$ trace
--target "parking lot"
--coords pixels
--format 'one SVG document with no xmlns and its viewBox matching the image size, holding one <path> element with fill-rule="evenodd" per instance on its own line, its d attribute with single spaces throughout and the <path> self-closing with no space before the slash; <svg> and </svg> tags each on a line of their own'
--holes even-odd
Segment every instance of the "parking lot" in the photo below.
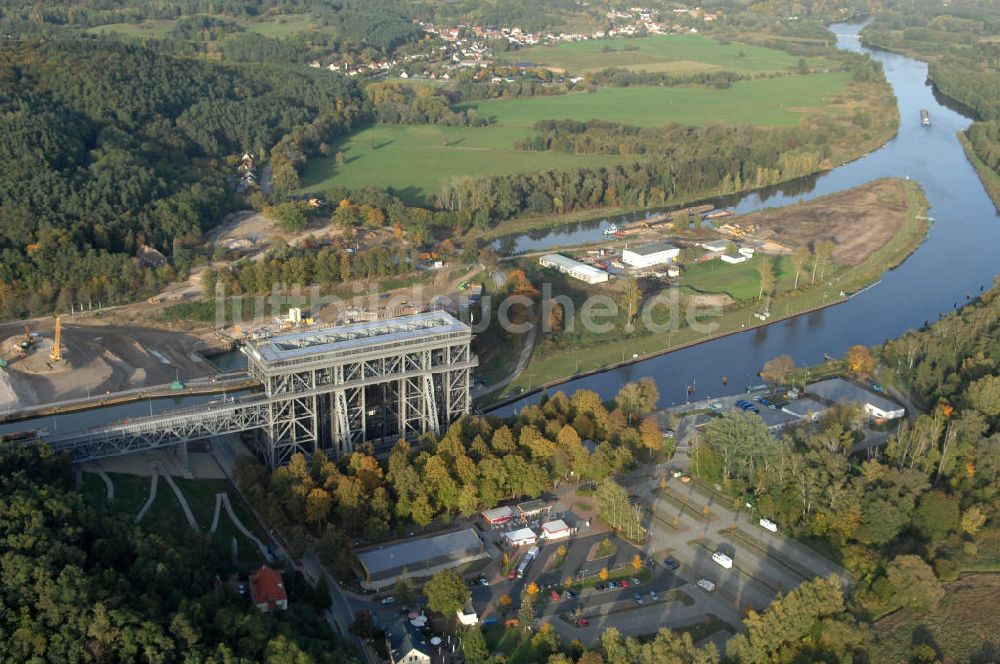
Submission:
<svg viewBox="0 0 1000 664">
<path fill-rule="evenodd" d="M 596 642 L 607 627 L 615 627 L 626 635 L 651 634 L 661 627 L 684 628 L 709 620 L 715 633 L 707 637 L 720 645 L 739 628 L 748 609 L 763 610 L 778 593 L 786 593 L 808 579 L 833 574 L 846 579 L 845 571 L 803 545 L 761 527 L 750 513 L 733 511 L 717 494 L 671 478 L 665 491 L 660 488 L 659 474 L 633 475 L 628 485 L 638 499 L 647 529 L 646 540 L 639 546 L 605 531 L 596 521 L 590 530 L 565 507 L 576 499 L 571 488 L 555 506 L 551 518 L 563 517 L 584 528 L 568 539 L 552 542 L 538 541 L 539 553 L 522 578 L 510 579 L 501 568 L 501 556 L 494 543 L 505 528 L 480 530 L 496 557 L 482 572 L 490 585 L 481 585 L 475 576 L 469 578 L 473 605 L 482 622 L 489 623 L 515 618 L 527 586 L 533 582 L 540 588 L 533 602 L 539 621 L 549 622 L 565 643 L 578 639 L 587 645 Z M 629 586 L 599 590 L 601 568 L 609 569 L 613 580 L 625 579 Z M 595 545 L 609 537 L 617 544 L 613 555 L 594 559 Z M 375 613 L 387 621 L 398 613 L 398 607 L 376 606 Z M 719 550 L 732 558 L 732 567 L 726 570 L 711 558 Z M 555 568 L 552 562 L 561 544 L 568 549 L 562 563 Z M 512 560 L 519 560 L 531 546 L 508 550 Z M 642 558 L 643 570 L 637 571 L 631 564 L 636 553 Z M 573 578 L 573 596 L 564 592 L 566 579 Z M 703 578 L 714 586 L 711 592 L 697 586 Z M 506 594 L 512 601 L 504 611 L 500 599 Z M 671 570 L 663 562 L 669 557 L 678 564 Z"/>
</svg>

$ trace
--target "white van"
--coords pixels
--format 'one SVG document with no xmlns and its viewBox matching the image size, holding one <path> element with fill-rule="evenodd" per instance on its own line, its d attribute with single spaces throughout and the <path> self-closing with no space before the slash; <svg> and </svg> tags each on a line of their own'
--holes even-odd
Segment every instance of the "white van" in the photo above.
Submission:
<svg viewBox="0 0 1000 664">
<path fill-rule="evenodd" d="M 773 533 L 777 533 L 777 526 L 774 522 L 769 519 L 765 518 L 761 518 L 759 521 L 759 525 L 765 529 Z"/>
<path fill-rule="evenodd" d="M 700 579 L 697 583 L 698 586 L 707 592 L 713 592 L 716 588 L 716 584 L 706 579 Z"/>
<path fill-rule="evenodd" d="M 713 553 L 712 560 L 724 568 L 729 569 L 733 567 L 733 562 L 732 558 L 725 554 L 718 551 Z"/>
</svg>

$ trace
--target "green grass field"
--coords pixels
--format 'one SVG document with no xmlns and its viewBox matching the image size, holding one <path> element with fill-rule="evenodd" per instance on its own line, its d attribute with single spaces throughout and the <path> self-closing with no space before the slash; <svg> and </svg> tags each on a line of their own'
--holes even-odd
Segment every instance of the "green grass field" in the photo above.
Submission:
<svg viewBox="0 0 1000 664">
<path fill-rule="evenodd" d="M 703 293 L 725 293 L 738 300 L 752 299 L 758 297 L 760 288 L 760 280 L 757 268 L 763 257 L 755 256 L 752 260 L 738 264 L 729 264 L 716 259 L 685 266 L 681 279 L 682 284 L 690 289 Z M 793 269 L 789 259 L 784 256 L 773 260 L 776 281 L 779 289 L 790 288 L 794 277 Z"/>
<path fill-rule="evenodd" d="M 728 124 L 746 124 L 762 126 L 796 125 L 806 113 L 823 109 L 826 99 L 841 92 L 851 80 L 848 73 L 831 73 L 740 81 L 725 90 L 702 86 L 603 88 L 595 92 L 513 99 L 490 100 L 462 105 L 476 109 L 480 116 L 492 119 L 499 125 L 531 128 L 541 119 L 571 119 L 583 121 L 596 119 L 642 126 L 657 126 L 670 122 L 693 126 L 716 122 Z"/>
<path fill-rule="evenodd" d="M 242 19 L 221 15 L 213 15 L 237 23 L 249 31 L 273 38 L 284 38 L 302 32 L 308 32 L 314 29 L 312 15 L 307 13 L 301 14 L 288 14 L 253 20 Z M 166 38 L 175 21 L 166 19 L 164 20 L 146 20 L 140 23 L 121 23 L 101 25 L 87 29 L 87 32 L 96 34 L 111 33 L 133 38 Z"/>
<path fill-rule="evenodd" d="M 120 23 L 100 25 L 87 29 L 86 32 L 96 34 L 106 33 L 119 35 L 132 38 L 165 38 L 175 22 L 171 20 L 148 20 L 140 23 Z"/>
<path fill-rule="evenodd" d="M 522 129 L 502 126 L 482 128 L 447 127 L 431 125 L 408 126 L 379 125 L 354 134 L 335 148 L 345 153 L 346 164 L 339 168 L 333 157 L 310 160 L 303 174 L 303 189 L 321 190 L 336 186 L 355 188 L 366 186 L 391 187 L 407 202 L 423 204 L 427 196 L 435 195 L 443 182 L 451 178 L 466 175 L 495 175 L 624 163 L 627 158 L 603 155 L 576 155 L 553 152 L 532 152 L 513 149 L 514 141 L 531 133 Z M 376 150 L 369 149 L 369 137 L 374 137 Z"/>
<path fill-rule="evenodd" d="M 335 147 L 345 152 L 346 164 L 338 168 L 333 157 L 311 160 L 303 173 L 302 188 L 313 192 L 339 186 L 354 188 L 363 186 L 392 187 L 406 202 L 421 203 L 438 192 L 441 183 L 453 177 L 493 175 L 629 163 L 635 158 L 606 155 L 575 155 L 553 152 L 532 152 L 513 149 L 514 141 L 532 135 L 535 122 L 544 119 L 598 119 L 653 127 L 670 122 L 696 126 L 712 122 L 732 124 L 743 123 L 768 126 L 796 124 L 806 113 L 823 108 L 825 99 L 842 91 L 849 82 L 849 74 L 836 73 L 743 81 L 723 90 L 698 86 L 609 88 L 592 93 L 477 102 L 466 106 L 475 107 L 481 115 L 495 120 L 493 125 L 481 128 L 379 125 L 354 134 Z M 374 138 L 376 150 L 369 149 L 369 136 Z"/>
<path fill-rule="evenodd" d="M 587 41 L 554 45 L 534 46 L 505 54 L 503 60 L 511 64 L 529 62 L 574 73 L 592 72 L 610 67 L 655 72 L 684 73 L 717 70 L 730 70 L 749 73 L 778 71 L 797 66 L 799 58 L 783 51 L 736 42 L 722 44 L 709 37 L 698 35 L 665 35 L 634 39 L 612 39 Z"/>
</svg>

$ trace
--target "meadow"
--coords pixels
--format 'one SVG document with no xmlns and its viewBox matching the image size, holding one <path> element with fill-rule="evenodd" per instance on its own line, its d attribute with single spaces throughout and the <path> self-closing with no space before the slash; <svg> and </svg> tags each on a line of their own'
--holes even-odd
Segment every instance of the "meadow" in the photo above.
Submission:
<svg viewBox="0 0 1000 664">
<path fill-rule="evenodd" d="M 314 30 L 312 14 L 306 13 L 300 14 L 287 14 L 252 20 L 242 19 L 220 15 L 215 16 L 242 25 L 247 31 L 273 38 L 283 38 L 302 32 L 309 32 Z M 107 33 L 133 38 L 166 38 L 176 21 L 165 19 L 153 19 L 135 23 L 119 23 L 102 25 L 89 28 L 87 32 L 96 34 Z"/>
<path fill-rule="evenodd" d="M 535 46 L 504 54 L 504 61 L 512 64 L 528 63 L 574 74 L 581 74 L 611 67 L 640 71 L 679 73 L 724 70 L 752 73 L 774 72 L 798 66 L 798 57 L 783 51 L 736 42 L 720 43 L 711 38 L 696 34 L 654 36 L 642 38 L 620 38 Z M 808 59 L 810 65 L 818 65 L 819 59 Z"/>
<path fill-rule="evenodd" d="M 694 86 L 605 88 L 592 93 L 577 93 L 548 97 L 481 101 L 463 105 L 494 121 L 489 127 L 475 128 L 414 125 L 377 125 L 351 135 L 334 148 L 344 152 L 346 163 L 338 167 L 334 156 L 311 160 L 302 175 L 303 190 L 320 191 L 339 186 L 352 188 L 362 186 L 391 187 L 409 203 L 421 204 L 439 190 L 441 183 L 453 177 L 494 175 L 630 163 L 634 158 L 606 155 L 576 155 L 554 152 L 528 152 L 514 149 L 514 141 L 532 135 L 535 122 L 545 119 L 598 119 L 644 126 L 658 126 L 671 122 L 687 125 L 701 125 L 713 122 L 767 126 L 795 125 L 807 113 L 823 109 L 826 98 L 840 93 L 849 83 L 849 74 L 835 73 L 747 80 L 723 89 Z M 369 148 L 369 137 L 374 141 L 375 149 Z"/>
</svg>

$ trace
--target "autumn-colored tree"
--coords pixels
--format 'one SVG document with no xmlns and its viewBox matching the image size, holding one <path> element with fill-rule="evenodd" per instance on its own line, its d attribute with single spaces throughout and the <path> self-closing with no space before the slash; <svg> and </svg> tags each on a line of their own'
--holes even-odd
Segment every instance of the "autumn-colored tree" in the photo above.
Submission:
<svg viewBox="0 0 1000 664">
<path fill-rule="evenodd" d="M 529 596 L 533 597 L 538 594 L 540 589 L 536 582 L 532 581 L 527 586 L 525 590 Z"/>
<path fill-rule="evenodd" d="M 794 369 L 794 360 L 788 354 L 783 354 L 766 362 L 760 374 L 761 377 L 774 388 L 784 382 L 789 372 Z"/>
<path fill-rule="evenodd" d="M 769 257 L 764 256 L 758 261 L 757 269 L 760 287 L 759 292 L 759 298 L 763 298 L 764 295 L 772 293 L 775 288 L 775 276 L 773 263 Z"/>
<path fill-rule="evenodd" d="M 791 257 L 792 264 L 795 271 L 795 278 L 793 288 L 797 289 L 801 272 L 808 260 L 810 255 L 809 249 L 806 247 L 799 247 L 792 252 Z"/>
<path fill-rule="evenodd" d="M 636 571 L 640 571 L 642 569 L 643 565 L 642 557 L 637 552 L 633 557 L 631 563 L 633 567 Z"/>
<path fill-rule="evenodd" d="M 319 523 L 324 521 L 327 517 L 330 511 L 331 505 L 331 496 L 326 490 L 316 487 L 311 490 L 307 496 L 305 511 L 305 517 L 307 522 L 312 523 Z"/>
<path fill-rule="evenodd" d="M 639 426 L 640 439 L 643 446 L 647 448 L 650 460 L 652 460 L 654 453 L 663 449 L 663 433 L 656 418 L 652 416 L 643 419 Z"/>
<path fill-rule="evenodd" d="M 548 319 L 549 329 L 552 332 L 560 332 L 563 330 L 564 318 L 564 311 L 562 305 L 554 301 L 551 306 Z"/>
<path fill-rule="evenodd" d="M 499 599 L 499 605 L 503 608 L 507 608 L 512 604 L 512 600 L 510 596 L 504 593 Z"/>
<path fill-rule="evenodd" d="M 869 375 L 873 370 L 875 366 L 875 361 L 868 348 L 862 345 L 855 345 L 848 350 L 845 356 L 845 362 L 850 373 L 856 376 L 860 377 Z"/>
<path fill-rule="evenodd" d="M 986 522 L 986 515 L 978 505 L 972 505 L 962 514 L 961 521 L 961 526 L 963 531 L 971 536 L 975 536 Z"/>
<path fill-rule="evenodd" d="M 602 581 L 606 581 L 609 577 L 609 572 L 607 567 L 603 567 L 599 572 L 599 577 Z"/>
</svg>

